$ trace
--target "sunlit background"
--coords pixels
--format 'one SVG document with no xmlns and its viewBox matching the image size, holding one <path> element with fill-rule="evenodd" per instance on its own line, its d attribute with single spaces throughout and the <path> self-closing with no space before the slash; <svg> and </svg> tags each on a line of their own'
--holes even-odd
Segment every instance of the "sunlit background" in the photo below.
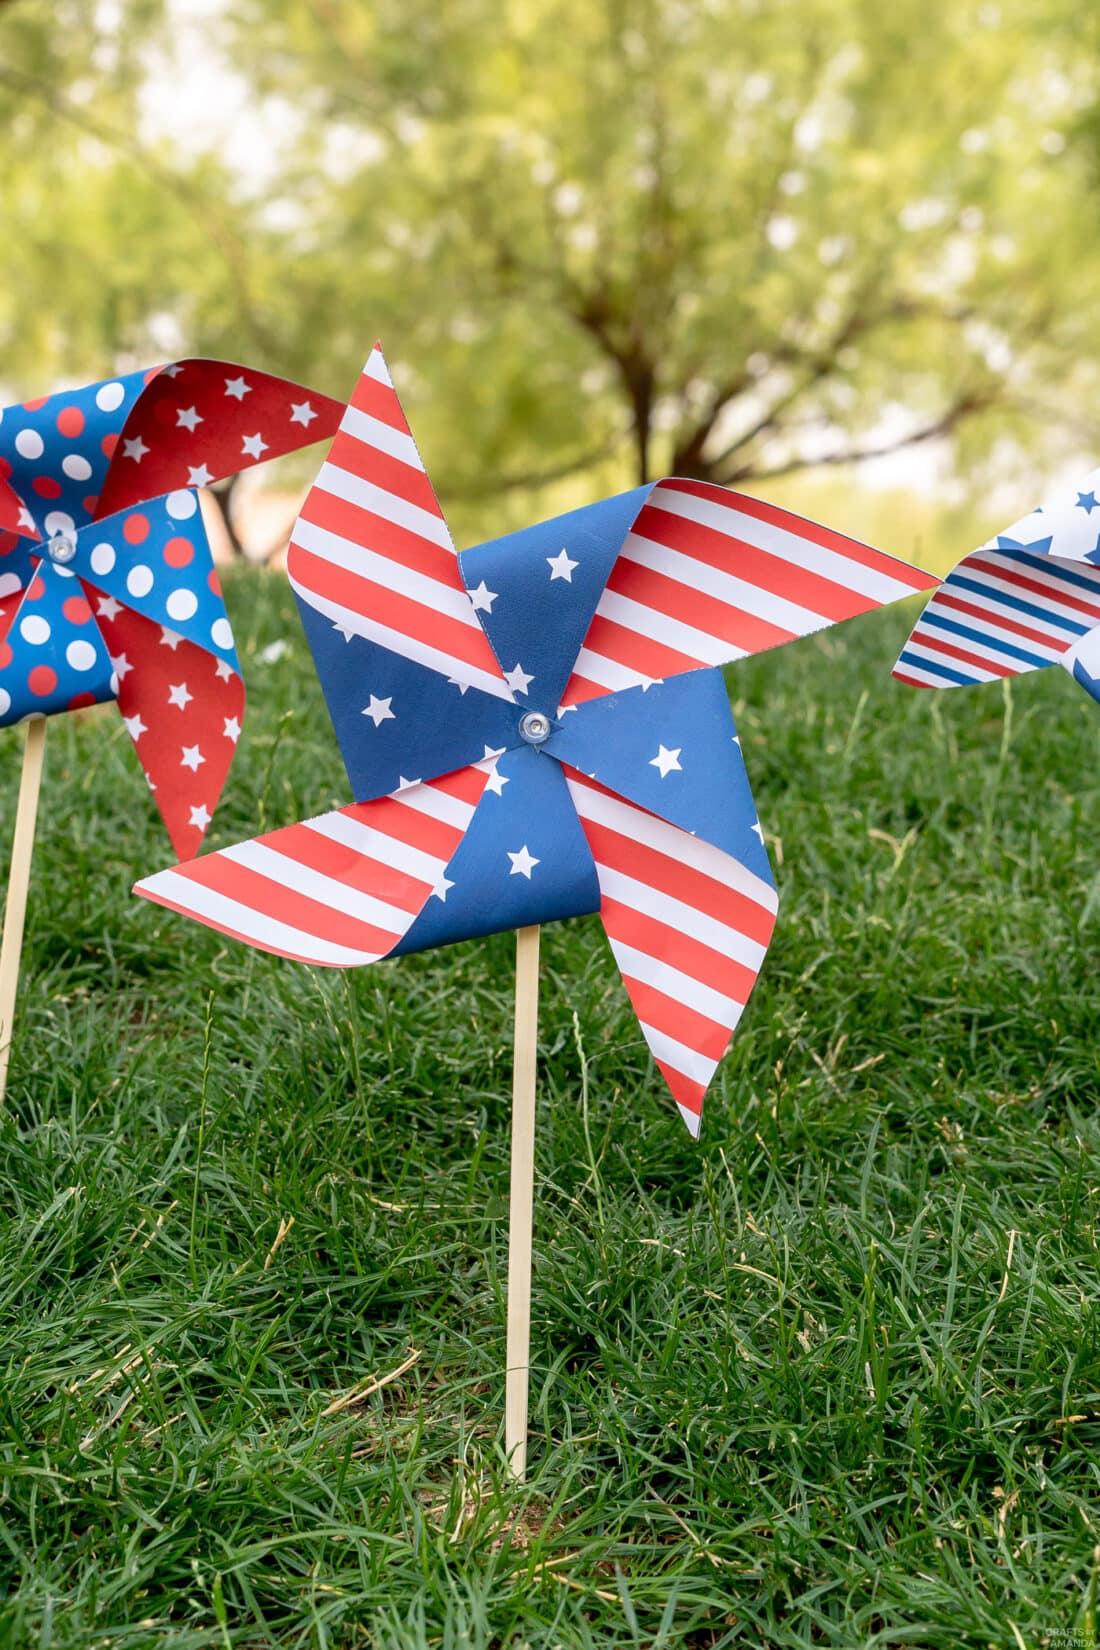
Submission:
<svg viewBox="0 0 1100 1650">
<path fill-rule="evenodd" d="M 214 354 L 293 376 L 344 399 L 374 339 L 380 336 L 456 538 L 464 544 L 664 472 L 702 476 L 772 496 L 937 569 L 1036 502 L 1050 483 L 1100 462 L 1095 348 L 1100 318 L 1100 16 L 1071 0 L 321 0 L 0 0 L 3 241 L 0 251 L 0 385 L 6 403 L 184 353 Z M 252 474 L 217 500 L 222 553 L 277 559 L 318 452 Z"/>
</svg>

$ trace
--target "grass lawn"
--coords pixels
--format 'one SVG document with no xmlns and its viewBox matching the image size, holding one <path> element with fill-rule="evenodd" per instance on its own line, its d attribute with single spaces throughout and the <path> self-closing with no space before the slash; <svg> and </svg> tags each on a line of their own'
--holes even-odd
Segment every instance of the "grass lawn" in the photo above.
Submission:
<svg viewBox="0 0 1100 1650">
<path fill-rule="evenodd" d="M 51 724 L 8 1115 L 0 1125 L 0 1645 L 22 1647 L 469 1647 L 965 1646 L 1073 1650 L 1095 1646 L 1100 1540 L 1100 1319 L 1096 1229 L 1100 1174 L 1100 772 L 1096 710 L 1059 670 L 1013 684 L 932 697 L 888 678 L 912 610 L 879 615 L 731 671 L 731 693 L 783 896 L 775 944 L 693 1146 L 651 1065 L 595 918 L 544 933 L 530 1484 L 510 1487 L 500 1457 L 513 940 L 508 935 L 343 976 L 260 956 L 130 896 L 130 882 L 171 860 L 116 712 Z M 228 589 L 251 693 L 249 717 L 212 846 L 350 799 L 285 582 L 241 573 Z M 22 740 L 11 730 L 0 741 L 6 854 Z"/>
</svg>

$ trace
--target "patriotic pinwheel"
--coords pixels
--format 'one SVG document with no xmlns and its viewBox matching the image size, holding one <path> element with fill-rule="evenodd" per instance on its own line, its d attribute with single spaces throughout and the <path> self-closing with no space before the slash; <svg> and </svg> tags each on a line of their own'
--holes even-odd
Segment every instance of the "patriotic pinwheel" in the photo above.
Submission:
<svg viewBox="0 0 1100 1650">
<path fill-rule="evenodd" d="M 148 878 L 137 892 L 255 946 L 312 963 L 347 967 L 492 932 L 598 911 L 646 1039 L 692 1134 L 698 1133 L 704 1093 L 753 987 L 775 925 L 776 893 L 720 669 L 714 668 L 930 587 L 918 570 L 783 510 L 702 482 L 667 479 L 457 554 L 378 350 L 374 350 L 294 533 L 288 566 L 357 802 Z"/>
<path fill-rule="evenodd" d="M 913 686 L 947 688 L 1010 677 L 1058 663 L 1096 700 L 1100 699 L 1100 474 L 1097 469 L 1079 486 L 1065 490 L 961 560 L 934 594 L 905 644 L 892 674 Z"/>
<path fill-rule="evenodd" d="M 284 380 L 219 361 L 187 360 L 7 408 L 0 416 L 0 725 L 116 699 L 178 855 L 195 853 L 224 783 L 243 710 L 244 688 L 194 489 L 334 432 L 343 407 Z"/>
</svg>

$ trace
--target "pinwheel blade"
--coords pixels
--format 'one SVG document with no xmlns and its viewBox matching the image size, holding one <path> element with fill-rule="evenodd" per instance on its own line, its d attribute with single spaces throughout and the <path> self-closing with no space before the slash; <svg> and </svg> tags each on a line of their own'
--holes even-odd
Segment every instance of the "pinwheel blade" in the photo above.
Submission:
<svg viewBox="0 0 1100 1650">
<path fill-rule="evenodd" d="M 23 590 L 0 647 L 0 725 L 16 722 L 29 714 L 49 716 L 113 699 L 116 683 L 108 650 L 94 620 L 91 606 L 79 580 L 43 560 Z"/>
<path fill-rule="evenodd" d="M 137 884 L 134 892 L 255 947 L 303 962 L 333 967 L 362 966 L 389 955 L 437 888 L 472 818 L 489 776 L 484 766 L 411 787 L 395 796 L 353 805 L 236 845 L 155 875 Z"/>
</svg>

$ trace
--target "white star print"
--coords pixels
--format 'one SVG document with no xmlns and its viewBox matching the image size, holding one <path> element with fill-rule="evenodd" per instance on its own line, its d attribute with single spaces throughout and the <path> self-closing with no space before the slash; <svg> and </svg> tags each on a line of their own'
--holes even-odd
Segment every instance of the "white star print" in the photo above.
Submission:
<svg viewBox="0 0 1100 1650">
<path fill-rule="evenodd" d="M 339 623 L 334 623 L 334 630 L 343 637 L 345 643 L 350 643 L 355 633 L 353 630 Z"/>
<path fill-rule="evenodd" d="M 218 679 L 223 680 L 227 680 L 231 678 L 236 674 L 233 668 L 227 660 L 221 659 L 217 659 L 215 667 L 215 674 Z"/>
<path fill-rule="evenodd" d="M 148 730 L 139 714 L 123 718 L 127 731 L 131 739 L 136 742 L 141 735 Z"/>
<path fill-rule="evenodd" d="M 290 422 L 299 424 L 308 428 L 309 424 L 318 416 L 308 400 L 299 404 L 291 402 L 292 411 L 290 417 Z"/>
<path fill-rule="evenodd" d="M 110 620 L 115 619 L 121 610 L 121 604 L 111 596 L 100 596 L 97 601 L 97 614 Z"/>
<path fill-rule="evenodd" d="M 740 750 L 741 747 L 741 741 L 740 736 L 734 735 L 732 741 Z"/>
<path fill-rule="evenodd" d="M 762 844 L 764 840 L 764 833 L 759 821 L 758 819 L 751 828 L 753 832 L 757 835 Z"/>
<path fill-rule="evenodd" d="M 205 762 L 205 758 L 202 754 L 199 746 L 195 745 L 191 747 L 182 747 L 181 764 L 193 771 L 197 771 L 198 767 Z"/>
<path fill-rule="evenodd" d="M 123 440 L 123 457 L 139 463 L 149 450 L 140 436 Z"/>
<path fill-rule="evenodd" d="M 378 698 L 372 694 L 368 706 L 362 711 L 362 715 L 370 718 L 376 728 L 385 720 L 396 720 L 395 714 L 391 709 L 392 697 Z"/>
<path fill-rule="evenodd" d="M 190 809 L 190 825 L 204 831 L 210 823 L 212 817 L 204 804 Z"/>
<path fill-rule="evenodd" d="M 649 764 L 658 768 L 662 781 L 669 772 L 682 771 L 680 760 L 681 748 L 670 750 L 660 743 L 658 755 L 650 760 Z"/>
<path fill-rule="evenodd" d="M 182 363 L 177 362 L 166 366 L 162 368 L 162 376 L 174 379 L 182 373 L 183 369 Z"/>
<path fill-rule="evenodd" d="M 263 440 L 262 436 L 259 432 L 251 436 L 243 436 L 242 441 L 242 453 L 256 459 L 260 458 L 270 445 Z"/>
<path fill-rule="evenodd" d="M 168 703 L 184 710 L 194 696 L 189 692 L 186 682 L 176 685 L 170 685 Z"/>
<path fill-rule="evenodd" d="M 492 604 L 497 598 L 497 593 L 489 591 L 483 579 L 477 587 L 468 592 L 474 611 L 492 612 Z"/>
<path fill-rule="evenodd" d="M 183 639 L 181 635 L 170 628 L 162 625 L 161 630 L 160 645 L 166 646 L 174 652 Z"/>
<path fill-rule="evenodd" d="M 510 782 L 508 777 L 500 774 L 498 768 L 494 766 L 487 779 L 485 789 L 486 793 L 502 795 L 504 785 Z"/>
<path fill-rule="evenodd" d="M 228 738 L 235 743 L 238 741 L 241 730 L 241 725 L 238 718 L 223 718 L 223 728 L 224 736 Z"/>
<path fill-rule="evenodd" d="M 133 667 L 129 661 L 126 654 L 124 653 L 116 657 L 112 656 L 110 661 L 113 669 L 121 682 Z"/>
<path fill-rule="evenodd" d="M 177 427 L 183 427 L 193 433 L 198 423 L 205 421 L 195 407 L 177 409 Z"/>
<path fill-rule="evenodd" d="M 534 676 L 524 672 L 521 666 L 518 662 L 512 671 L 504 673 L 504 679 L 512 691 L 527 695 L 530 683 L 534 680 Z"/>
<path fill-rule="evenodd" d="M 195 487 L 206 487 L 214 480 L 213 474 L 204 463 L 194 467 L 188 467 L 188 486 Z"/>
<path fill-rule="evenodd" d="M 238 376 L 236 379 L 225 379 L 225 395 L 234 398 L 242 402 L 244 397 L 247 393 L 251 393 L 251 386 L 247 384 L 243 376 Z"/>
<path fill-rule="evenodd" d="M 442 874 L 432 890 L 432 897 L 438 898 L 441 902 L 445 903 L 447 891 L 454 886 L 454 882 Z"/>
<path fill-rule="evenodd" d="M 530 854 L 525 843 L 518 852 L 507 851 L 508 856 L 512 863 L 509 875 L 521 874 L 530 881 L 532 868 L 541 861 Z"/>
<path fill-rule="evenodd" d="M 407 778 L 403 775 L 399 775 L 399 784 L 397 788 L 399 792 L 417 786 L 422 783 L 421 778 Z"/>
<path fill-rule="evenodd" d="M 545 558 L 551 569 L 550 581 L 560 580 L 572 583 L 572 571 L 579 566 L 579 562 L 568 557 L 567 550 L 563 547 L 558 556 Z"/>
<path fill-rule="evenodd" d="M 464 696 L 470 684 L 459 681 L 460 680 L 453 678 L 447 678 L 448 685 L 452 685 L 458 688 L 461 696 Z"/>
</svg>

